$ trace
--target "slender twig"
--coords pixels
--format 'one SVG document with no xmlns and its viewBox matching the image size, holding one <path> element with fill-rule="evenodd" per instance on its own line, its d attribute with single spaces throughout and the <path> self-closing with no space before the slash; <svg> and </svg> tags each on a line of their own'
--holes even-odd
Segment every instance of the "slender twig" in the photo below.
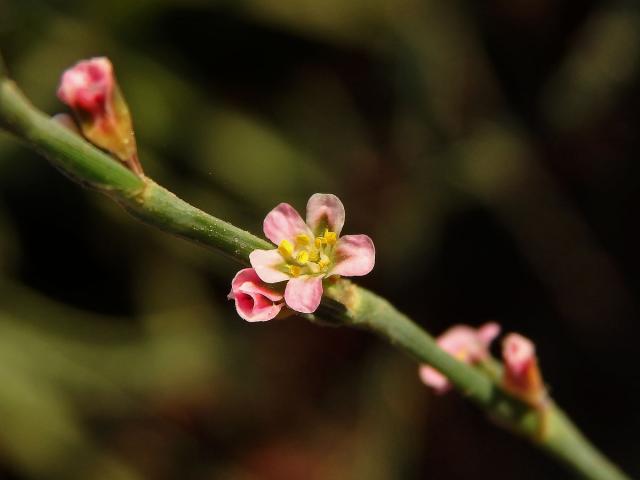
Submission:
<svg viewBox="0 0 640 480">
<path fill-rule="evenodd" d="M 539 437 L 541 417 L 538 410 L 530 408 L 504 392 L 491 378 L 475 368 L 458 361 L 439 348 L 432 337 L 380 296 L 342 279 L 329 287 L 319 311 L 305 318 L 320 323 L 357 327 L 371 331 L 420 362 L 430 364 L 447 376 L 460 392 L 478 405 L 500 424 L 531 441 L 560 460 L 583 478 L 597 480 L 613 480 L 628 478 L 594 448 L 559 409 L 551 403 L 547 412 L 543 439 Z M 71 178 L 111 197 L 137 218 L 148 224 L 221 252 L 241 263 L 248 264 L 248 253 L 257 248 L 272 248 L 268 242 L 196 208 L 146 177 L 138 176 L 73 132 L 62 126 L 34 107 L 11 80 L 0 78 L 0 126 L 49 159 L 51 163 Z"/>
</svg>

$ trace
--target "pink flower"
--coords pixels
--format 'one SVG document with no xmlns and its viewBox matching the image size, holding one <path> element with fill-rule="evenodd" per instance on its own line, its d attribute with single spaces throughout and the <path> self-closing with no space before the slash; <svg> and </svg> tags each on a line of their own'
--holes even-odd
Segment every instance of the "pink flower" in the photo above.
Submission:
<svg viewBox="0 0 640 480">
<path fill-rule="evenodd" d="M 534 344 L 528 339 L 516 333 L 510 333 L 503 341 L 503 347 L 502 352 L 504 365 L 503 384 L 504 388 L 514 395 L 535 406 L 540 406 L 546 397 L 546 392 L 539 369 Z"/>
<path fill-rule="evenodd" d="M 320 304 L 323 291 L 322 280 L 327 277 L 335 275 L 350 276 L 363 276 L 371 271 L 375 262 L 375 250 L 372 240 L 366 235 L 348 235 L 340 237 L 345 218 L 345 211 L 342 202 L 333 194 L 317 194 L 311 196 L 307 204 L 306 223 L 291 205 L 284 203 L 279 204 L 266 216 L 263 226 L 265 236 L 278 247 L 271 250 L 254 250 L 250 255 L 250 262 L 260 279 L 268 283 L 287 282 L 284 297 L 287 305 L 292 309 L 302 313 L 313 313 Z"/>
<path fill-rule="evenodd" d="M 87 60 L 81 61 L 63 73 L 57 93 L 60 100 L 71 108 L 76 116 L 83 134 L 87 139 L 99 147 L 111 152 L 136 173 L 141 174 L 142 170 L 138 161 L 136 146 L 129 109 L 120 92 L 114 74 L 111 62 L 105 57 L 97 57 Z"/>
<path fill-rule="evenodd" d="M 238 272 L 235 276 L 232 282 L 232 286 L 228 298 L 235 300 L 236 309 L 239 315 L 244 319 L 251 322 L 271 320 L 278 314 L 283 306 L 283 295 L 271 289 L 261 281 L 253 268 L 246 268 Z"/>
<path fill-rule="evenodd" d="M 476 329 L 466 325 L 459 325 L 452 327 L 439 336 L 437 340 L 438 345 L 445 351 L 459 360 L 468 364 L 475 364 L 481 362 L 489 357 L 489 344 L 500 334 L 500 327 L 497 323 L 489 322 Z M 441 394 L 449 390 L 451 386 L 447 378 L 438 371 L 432 367 L 427 365 L 421 365 L 419 369 L 419 374 L 422 382 L 431 387 L 438 393 Z"/>
</svg>

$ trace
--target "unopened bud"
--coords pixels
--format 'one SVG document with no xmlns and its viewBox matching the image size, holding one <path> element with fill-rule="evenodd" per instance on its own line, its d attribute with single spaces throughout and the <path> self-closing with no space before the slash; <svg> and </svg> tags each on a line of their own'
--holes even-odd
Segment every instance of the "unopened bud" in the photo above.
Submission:
<svg viewBox="0 0 640 480">
<path fill-rule="evenodd" d="M 532 406 L 539 408 L 544 405 L 546 398 L 546 391 L 538 365 L 534 344 L 528 339 L 516 333 L 511 333 L 504 338 L 502 352 L 504 364 L 504 368 L 503 387 L 509 392 Z"/>
<path fill-rule="evenodd" d="M 143 173 L 138 160 L 137 151 L 130 113 L 127 105 L 120 91 L 115 78 L 111 62 L 105 57 L 98 57 L 81 61 L 63 73 L 57 94 L 60 100 L 71 108 L 76 116 L 83 135 L 95 145 L 113 154 L 138 175 Z"/>
</svg>

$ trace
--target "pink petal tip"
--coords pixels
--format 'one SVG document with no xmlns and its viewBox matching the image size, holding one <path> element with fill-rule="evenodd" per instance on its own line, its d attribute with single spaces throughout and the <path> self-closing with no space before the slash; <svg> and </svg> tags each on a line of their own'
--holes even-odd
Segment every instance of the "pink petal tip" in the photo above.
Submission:
<svg viewBox="0 0 640 480">
<path fill-rule="evenodd" d="M 316 193 L 309 198 L 307 205 L 306 221 L 308 225 L 316 235 L 322 235 L 324 228 L 336 233 L 339 236 L 345 221 L 345 210 L 343 205 L 339 198 L 332 194 L 326 194 Z"/>
<path fill-rule="evenodd" d="M 311 236 L 309 229 L 297 211 L 290 205 L 286 203 L 281 203 L 268 213 L 263 223 L 263 228 L 265 236 L 276 245 L 279 245 L 282 240 L 287 240 L 293 242 L 297 234 L 304 234 Z"/>
</svg>

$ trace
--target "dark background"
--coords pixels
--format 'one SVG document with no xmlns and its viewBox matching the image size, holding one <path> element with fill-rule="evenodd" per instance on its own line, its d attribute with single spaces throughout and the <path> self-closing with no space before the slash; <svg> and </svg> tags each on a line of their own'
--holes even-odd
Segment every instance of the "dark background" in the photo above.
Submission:
<svg viewBox="0 0 640 480">
<path fill-rule="evenodd" d="M 282 200 L 302 209 L 313 192 L 334 192 L 347 208 L 346 233 L 370 233 L 377 247 L 377 268 L 360 283 L 384 295 L 434 335 L 457 323 L 479 324 L 490 319 L 534 339 L 549 390 L 594 443 L 633 476 L 640 475 L 639 447 L 638 298 L 640 284 L 639 229 L 640 12 L 634 2 L 385 0 L 296 0 L 59 2 L 0 0 L 0 43 L 9 70 L 35 104 L 51 114 L 65 110 L 54 95 L 61 72 L 81 58 L 109 55 L 134 116 L 141 159 L 147 174 L 198 207 L 259 234 L 263 215 Z M 317 327 L 295 318 L 263 324 L 243 323 L 225 297 L 237 266 L 219 256 L 139 224 L 105 198 L 69 182 L 40 157 L 2 133 L 0 145 L 0 478 L 121 479 L 338 480 L 567 478 L 567 473 L 537 450 L 497 428 L 455 394 L 435 398 L 417 379 L 415 364 L 394 349 L 363 332 Z"/>
</svg>

